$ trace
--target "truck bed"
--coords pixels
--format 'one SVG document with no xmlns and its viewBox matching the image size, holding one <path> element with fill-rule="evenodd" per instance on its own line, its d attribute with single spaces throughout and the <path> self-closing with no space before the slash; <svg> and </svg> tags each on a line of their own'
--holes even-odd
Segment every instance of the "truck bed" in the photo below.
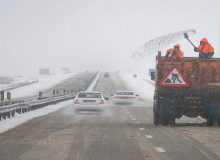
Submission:
<svg viewBox="0 0 220 160">
<path fill-rule="evenodd" d="M 212 91 L 220 90 L 220 58 L 205 59 L 200 59 L 196 57 L 186 57 L 182 59 L 177 59 L 177 60 L 170 58 L 168 58 L 162 57 L 159 53 L 156 59 L 156 88 L 160 88 L 160 89 L 164 88 L 172 90 L 180 89 L 192 91 L 193 90 L 201 91 L 204 90 L 214 90 Z M 184 78 L 187 83 L 187 85 L 165 85 L 161 84 L 161 80 L 163 80 L 166 75 L 170 72 L 173 67 L 175 67 L 180 73 Z"/>
</svg>

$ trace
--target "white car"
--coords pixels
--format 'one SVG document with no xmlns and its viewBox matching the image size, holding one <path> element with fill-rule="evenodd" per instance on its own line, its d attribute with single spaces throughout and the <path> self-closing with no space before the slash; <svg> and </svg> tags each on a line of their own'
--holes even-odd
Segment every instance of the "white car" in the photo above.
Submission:
<svg viewBox="0 0 220 160">
<path fill-rule="evenodd" d="M 78 93 L 74 99 L 73 104 L 74 102 L 74 106 L 76 110 L 77 111 L 103 111 L 106 103 L 105 99 L 101 93 L 102 92 L 90 91 L 82 91 Z"/>
<path fill-rule="evenodd" d="M 113 100 L 115 104 L 133 104 L 136 100 L 137 102 L 137 96 L 139 95 L 135 95 L 132 91 L 116 91 L 112 96 L 112 100 Z"/>
</svg>

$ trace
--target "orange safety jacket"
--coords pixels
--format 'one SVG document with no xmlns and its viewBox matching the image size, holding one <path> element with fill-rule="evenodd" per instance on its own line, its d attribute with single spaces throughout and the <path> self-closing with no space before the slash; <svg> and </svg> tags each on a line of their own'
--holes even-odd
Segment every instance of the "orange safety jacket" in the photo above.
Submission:
<svg viewBox="0 0 220 160">
<path fill-rule="evenodd" d="M 170 56 L 168 57 L 177 58 L 184 58 L 184 54 L 183 51 L 180 50 L 176 52 L 174 49 L 175 48 L 171 48 L 166 51 L 168 52 Z"/>
<path fill-rule="evenodd" d="M 200 45 L 198 47 L 198 51 L 201 53 L 206 54 L 210 53 L 214 53 L 214 48 L 208 43 L 204 43 L 206 44 Z"/>
</svg>

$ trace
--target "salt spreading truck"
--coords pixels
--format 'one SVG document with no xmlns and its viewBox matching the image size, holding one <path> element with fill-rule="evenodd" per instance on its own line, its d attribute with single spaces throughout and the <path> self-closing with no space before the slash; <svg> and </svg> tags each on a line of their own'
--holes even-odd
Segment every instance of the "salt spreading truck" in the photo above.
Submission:
<svg viewBox="0 0 220 160">
<path fill-rule="evenodd" d="M 202 59 L 195 57 L 186 57 L 179 59 L 168 58 L 161 56 L 161 52 L 158 52 L 158 54 L 156 57 L 156 64 L 155 75 L 151 76 L 155 79 L 155 91 L 154 95 L 153 116 L 153 120 L 155 125 L 163 124 L 161 125 L 175 124 L 175 119 L 180 118 L 184 115 L 188 117 L 195 117 L 200 116 L 207 119 L 207 124 L 211 126 L 215 124 L 220 124 L 220 58 Z"/>
</svg>

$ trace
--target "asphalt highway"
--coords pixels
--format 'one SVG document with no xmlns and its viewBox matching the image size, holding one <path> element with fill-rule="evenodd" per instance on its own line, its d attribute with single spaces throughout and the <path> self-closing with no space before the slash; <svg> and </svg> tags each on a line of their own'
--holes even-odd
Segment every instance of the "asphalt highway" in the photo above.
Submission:
<svg viewBox="0 0 220 160">
<path fill-rule="evenodd" d="M 31 120 L 26 123 L 0 135 L 0 154 L 1 160 L 90 160 L 208 160 L 220 160 L 220 147 L 217 142 L 210 141 L 206 141 L 211 132 L 207 132 L 211 129 L 203 125 L 198 125 L 183 123 L 174 127 L 166 126 L 162 126 L 154 127 L 152 120 L 152 101 L 147 101 L 143 99 L 139 99 L 134 105 L 115 105 L 110 99 L 104 112 L 100 113 L 89 112 L 81 113 L 76 113 L 73 105 L 67 106 L 57 111 L 46 116 L 36 118 Z M 110 74 L 110 77 L 101 77 L 96 86 L 95 90 L 100 91 L 107 97 L 117 90 L 124 90 L 129 89 L 120 78 L 117 74 Z M 71 78 L 67 86 L 74 89 L 78 87 L 78 83 L 70 83 Z M 212 133 L 219 133 L 219 127 L 211 128 Z M 203 139 L 195 138 L 199 136 L 204 136 Z M 187 131 L 192 129 L 194 132 Z M 198 129 L 202 131 L 197 133 Z M 204 139 L 206 135 L 207 139 Z"/>
</svg>

